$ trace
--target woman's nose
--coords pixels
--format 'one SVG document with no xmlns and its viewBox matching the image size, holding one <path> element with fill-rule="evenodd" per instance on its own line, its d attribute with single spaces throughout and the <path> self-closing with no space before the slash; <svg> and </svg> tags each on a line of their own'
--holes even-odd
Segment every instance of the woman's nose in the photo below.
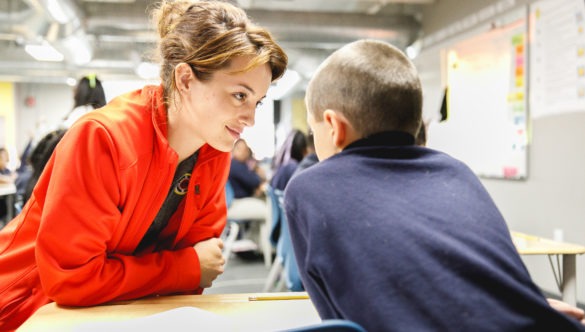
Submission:
<svg viewBox="0 0 585 332">
<path fill-rule="evenodd" d="M 254 107 L 249 107 L 245 112 L 242 118 L 242 122 L 243 122 L 245 126 L 252 127 L 255 123 L 255 118 L 256 108 Z"/>
</svg>

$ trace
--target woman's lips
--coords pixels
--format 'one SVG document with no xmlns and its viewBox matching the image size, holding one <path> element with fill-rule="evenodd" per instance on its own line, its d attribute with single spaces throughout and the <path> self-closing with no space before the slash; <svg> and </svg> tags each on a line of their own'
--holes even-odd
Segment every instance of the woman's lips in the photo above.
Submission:
<svg viewBox="0 0 585 332">
<path fill-rule="evenodd" d="M 241 133 L 242 132 L 235 129 L 229 128 L 231 127 L 226 126 L 226 127 L 230 133 L 236 140 L 240 138 Z"/>
</svg>

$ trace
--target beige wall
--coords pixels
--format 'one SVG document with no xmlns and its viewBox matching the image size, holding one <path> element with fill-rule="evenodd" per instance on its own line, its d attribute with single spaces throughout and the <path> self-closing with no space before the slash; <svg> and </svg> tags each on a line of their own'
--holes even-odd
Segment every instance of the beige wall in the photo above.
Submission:
<svg viewBox="0 0 585 332">
<path fill-rule="evenodd" d="M 305 106 L 304 99 L 300 98 L 291 99 L 292 107 L 292 127 L 300 130 L 304 132 L 304 133 L 308 133 L 308 126 L 306 118 L 307 114 L 306 108 Z"/>
<path fill-rule="evenodd" d="M 7 148 L 11 157 L 10 167 L 14 168 L 16 160 L 13 156 L 17 156 L 16 149 L 15 115 L 15 110 L 14 87 L 13 83 L 5 82 L 0 82 L 0 145 Z"/>
</svg>

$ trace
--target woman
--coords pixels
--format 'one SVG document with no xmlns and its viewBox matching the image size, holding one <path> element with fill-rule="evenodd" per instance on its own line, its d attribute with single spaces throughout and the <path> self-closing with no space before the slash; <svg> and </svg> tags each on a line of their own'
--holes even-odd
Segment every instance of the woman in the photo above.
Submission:
<svg viewBox="0 0 585 332">
<path fill-rule="evenodd" d="M 98 111 L 89 113 L 76 122 L 61 139 L 23 211 L 0 232 L 0 330 L 16 328 L 39 307 L 52 301 L 65 305 L 85 306 L 158 294 L 201 293 L 223 270 L 222 243 L 219 237 L 225 225 L 226 213 L 224 189 L 229 172 L 230 150 L 245 128 L 254 124 L 255 109 L 264 97 L 271 83 L 282 75 L 288 59 L 267 31 L 251 23 L 243 11 L 226 2 L 212 1 L 163 2 L 156 13 L 160 38 L 161 72 L 162 86 L 148 86 L 117 98 Z"/>
</svg>

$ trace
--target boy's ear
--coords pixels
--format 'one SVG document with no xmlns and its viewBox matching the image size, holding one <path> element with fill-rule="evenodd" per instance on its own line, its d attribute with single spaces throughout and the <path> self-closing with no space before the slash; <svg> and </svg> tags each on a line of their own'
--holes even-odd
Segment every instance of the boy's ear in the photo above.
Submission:
<svg viewBox="0 0 585 332">
<path fill-rule="evenodd" d="M 323 118 L 329 127 L 331 135 L 332 142 L 340 152 L 343 148 L 351 143 L 356 140 L 355 133 L 353 127 L 346 117 L 342 114 L 333 110 L 328 109 L 323 112 Z"/>
</svg>

